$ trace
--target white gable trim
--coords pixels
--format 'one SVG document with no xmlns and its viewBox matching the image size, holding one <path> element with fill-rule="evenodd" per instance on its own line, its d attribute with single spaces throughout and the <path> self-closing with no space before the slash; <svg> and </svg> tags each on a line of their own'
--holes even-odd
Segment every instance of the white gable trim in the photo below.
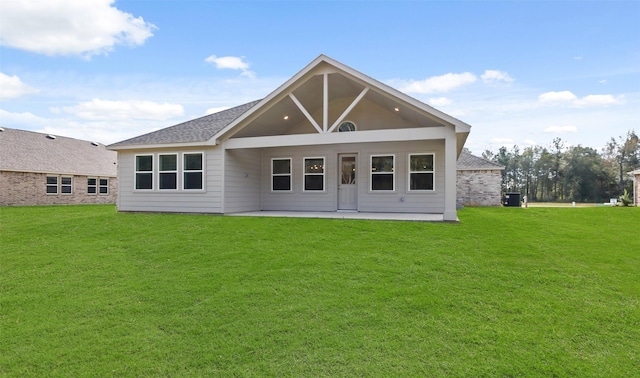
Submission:
<svg viewBox="0 0 640 378">
<path fill-rule="evenodd" d="M 336 144 L 353 143 L 386 142 L 397 141 L 425 140 L 444 139 L 450 135 L 451 126 L 443 126 L 441 127 L 417 128 L 411 128 L 387 130 L 379 130 L 363 131 L 356 133 L 331 133 L 288 135 L 238 138 L 226 140 L 223 144 L 225 149 L 260 148 L 271 147 Z"/>
<path fill-rule="evenodd" d="M 420 110 L 426 115 L 441 122 L 454 126 L 456 133 L 469 133 L 471 126 L 407 95 L 389 86 L 367 76 L 347 66 L 324 55 L 320 55 L 300 71 L 267 96 L 253 107 L 228 125 L 206 142 L 207 145 L 219 144 L 226 139 L 231 138 L 234 133 L 267 110 L 267 104 L 278 101 L 286 96 L 291 96 L 292 100 L 296 97 L 291 94 L 303 82 L 299 80 L 319 66 L 323 61 L 336 69 L 319 68 L 315 73 L 326 75 L 332 72 L 338 72 L 345 73 L 353 79 L 361 82 L 365 88 L 374 88 L 384 95 L 395 98 Z M 323 86 L 324 90 L 323 102 L 324 106 L 323 114 L 327 113 L 327 79 L 325 75 Z M 327 118 L 325 114 L 322 128 L 313 119 L 312 123 L 319 132 L 327 129 Z M 305 116 L 312 119 L 304 110 Z M 305 108 L 299 106 L 301 110 Z"/>
</svg>

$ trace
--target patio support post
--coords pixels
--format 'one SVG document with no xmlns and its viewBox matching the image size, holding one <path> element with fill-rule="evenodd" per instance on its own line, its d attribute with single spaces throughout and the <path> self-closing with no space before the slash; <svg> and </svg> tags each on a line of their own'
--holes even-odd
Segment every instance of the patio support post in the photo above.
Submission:
<svg viewBox="0 0 640 378">
<path fill-rule="evenodd" d="M 457 149 L 457 144 L 454 126 L 446 126 L 447 130 L 445 140 L 445 180 L 444 207 L 443 220 L 448 221 L 457 221 L 456 202 L 456 171 Z"/>
</svg>

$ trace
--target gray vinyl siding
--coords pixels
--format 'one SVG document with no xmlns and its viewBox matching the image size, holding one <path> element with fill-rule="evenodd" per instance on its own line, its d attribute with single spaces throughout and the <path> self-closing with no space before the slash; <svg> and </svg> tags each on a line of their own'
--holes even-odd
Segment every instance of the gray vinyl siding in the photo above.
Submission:
<svg viewBox="0 0 640 378">
<path fill-rule="evenodd" d="M 253 149 L 245 150 L 227 150 L 225 153 L 225 176 L 224 185 L 225 189 L 224 198 L 224 213 L 233 213 L 260 210 L 260 194 L 261 171 L 260 166 L 261 154 L 259 150 Z"/>
<path fill-rule="evenodd" d="M 353 144 L 276 148 L 262 149 L 262 180 L 261 185 L 263 210 L 310 211 L 337 211 L 338 153 L 357 153 L 358 211 L 367 212 L 443 213 L 444 209 L 444 175 L 445 169 L 444 140 L 430 141 Z M 435 191 L 429 192 L 408 191 L 408 153 L 433 153 L 435 157 Z M 391 154 L 395 155 L 395 190 L 391 192 L 371 192 L 370 187 L 370 155 Z M 321 193 L 303 192 L 303 161 L 304 157 L 325 157 L 325 191 Z M 292 158 L 292 192 L 271 192 L 271 158 Z"/>
<path fill-rule="evenodd" d="M 118 170 L 119 184 L 118 211 L 125 211 L 207 213 L 222 213 L 222 169 L 222 148 L 215 148 L 154 150 L 126 151 L 118 151 Z M 154 154 L 154 165 L 157 165 L 157 153 L 177 153 L 181 154 L 187 152 L 204 152 L 204 191 L 160 191 L 156 189 L 148 191 L 134 190 L 135 178 L 135 155 Z M 183 172 L 179 169 L 179 176 Z M 154 172 L 154 178 L 158 177 Z"/>
</svg>

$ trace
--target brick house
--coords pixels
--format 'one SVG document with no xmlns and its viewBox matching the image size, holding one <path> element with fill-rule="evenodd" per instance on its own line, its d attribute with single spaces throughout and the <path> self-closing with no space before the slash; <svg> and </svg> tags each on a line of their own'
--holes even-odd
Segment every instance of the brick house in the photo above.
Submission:
<svg viewBox="0 0 640 378">
<path fill-rule="evenodd" d="M 504 167 L 492 162 L 473 155 L 463 150 L 457 160 L 457 174 L 456 176 L 457 198 L 458 205 L 469 206 L 501 206 L 501 171 L 505 169 Z"/>
<path fill-rule="evenodd" d="M 633 177 L 633 181 L 634 185 L 633 186 L 633 193 L 634 205 L 636 206 L 640 206 L 640 169 L 638 169 L 629 173 L 634 176 Z"/>
<path fill-rule="evenodd" d="M 115 203 L 117 196 L 117 153 L 106 149 L 104 145 L 94 142 L 15 129 L 0 127 L 0 206 L 72 204 L 94 204 Z"/>
</svg>

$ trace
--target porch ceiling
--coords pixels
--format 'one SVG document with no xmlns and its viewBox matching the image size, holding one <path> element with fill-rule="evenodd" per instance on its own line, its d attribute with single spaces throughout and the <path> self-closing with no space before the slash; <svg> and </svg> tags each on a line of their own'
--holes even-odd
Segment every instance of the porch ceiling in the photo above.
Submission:
<svg viewBox="0 0 640 378">
<path fill-rule="evenodd" d="M 324 80 L 322 73 L 311 77 L 303 83 L 282 96 L 261 114 L 250 122 L 241 130 L 235 134 L 232 138 L 280 135 L 289 134 L 294 127 L 299 134 L 318 132 L 289 95 L 292 94 L 306 110 L 316 123 L 322 127 L 323 119 Z M 376 105 L 394 115 L 403 119 L 417 127 L 436 127 L 444 125 L 443 121 L 419 109 L 392 96 L 377 91 L 371 87 L 362 100 Z M 332 110 L 333 117 L 329 117 L 329 128 L 337 119 L 367 86 L 363 82 L 347 77 L 340 73 L 329 73 L 328 78 L 328 98 L 329 106 Z"/>
</svg>

